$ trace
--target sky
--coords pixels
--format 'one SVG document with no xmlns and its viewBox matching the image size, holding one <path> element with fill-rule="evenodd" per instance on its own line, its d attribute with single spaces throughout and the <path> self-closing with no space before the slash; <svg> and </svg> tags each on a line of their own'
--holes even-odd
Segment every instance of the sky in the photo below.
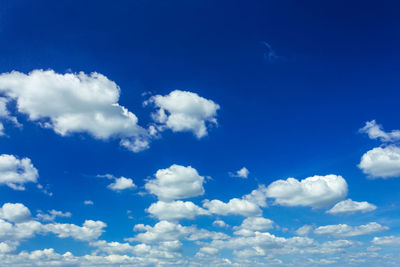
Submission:
<svg viewBox="0 0 400 267">
<path fill-rule="evenodd" d="M 400 241 L 400 143 L 399 98 L 400 22 L 398 1 L 196 1 L 142 1 L 42 1 L 4 0 L 0 5 L 0 266 L 398 266 Z"/>
</svg>

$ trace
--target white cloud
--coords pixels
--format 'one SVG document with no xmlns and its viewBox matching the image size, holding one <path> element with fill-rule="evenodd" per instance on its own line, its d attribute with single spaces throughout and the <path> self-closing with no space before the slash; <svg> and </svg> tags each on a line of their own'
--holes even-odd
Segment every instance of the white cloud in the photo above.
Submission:
<svg viewBox="0 0 400 267">
<path fill-rule="evenodd" d="M 267 207 L 267 201 L 266 203 L 267 193 L 267 188 L 264 186 L 266 185 L 259 185 L 259 187 L 251 192 L 252 193 L 243 196 L 243 199 L 247 200 L 261 207 Z"/>
<path fill-rule="evenodd" d="M 372 222 L 365 225 L 355 226 L 350 226 L 346 224 L 330 225 L 325 226 L 321 226 L 315 229 L 314 232 L 316 234 L 323 234 L 330 235 L 338 237 L 350 237 L 354 236 L 367 235 L 378 232 L 379 232 L 390 229 L 386 226 L 383 226 L 375 222 Z"/>
<path fill-rule="evenodd" d="M 65 212 L 59 211 L 53 209 L 53 210 L 48 211 L 48 213 L 44 213 L 40 211 L 39 212 L 36 217 L 40 220 L 45 221 L 54 221 L 56 217 L 61 217 L 68 218 L 72 216 L 73 215 L 69 212 Z"/>
<path fill-rule="evenodd" d="M 199 175 L 196 169 L 195 169 L 190 166 L 183 166 L 175 164 L 166 169 L 161 169 L 157 171 L 155 175 L 155 179 L 150 180 L 146 183 L 145 188 L 151 193 L 155 195 L 162 201 L 166 201 L 166 202 L 178 199 L 183 199 L 198 196 L 204 194 L 203 181 L 204 183 L 204 177 Z"/>
<path fill-rule="evenodd" d="M 30 158 L 25 158 L 19 159 L 12 155 L 2 154 L 0 157 L 0 185 L 4 184 L 15 190 L 24 190 L 25 188 L 24 184 L 30 182 L 36 183 L 38 176 L 38 172 L 31 162 Z"/>
<path fill-rule="evenodd" d="M 179 200 L 180 201 L 167 202 L 159 201 L 151 205 L 147 210 L 151 215 L 161 220 L 177 220 L 186 218 L 187 219 L 193 219 L 199 215 L 205 215 L 209 214 L 209 212 L 196 205 L 192 202 L 188 201 L 184 202 Z"/>
<path fill-rule="evenodd" d="M 296 234 L 299 235 L 303 236 L 308 235 L 308 233 L 314 228 L 310 225 L 303 225 L 303 226 L 299 228 L 296 230 Z"/>
<path fill-rule="evenodd" d="M 92 205 L 95 203 L 93 201 L 89 200 L 85 200 L 84 203 L 86 205 Z"/>
<path fill-rule="evenodd" d="M 137 231 L 145 231 L 142 233 L 137 234 L 134 238 L 129 238 L 125 240 L 132 241 L 139 241 L 145 243 L 156 243 L 168 241 L 174 241 L 182 239 L 185 239 L 193 241 L 204 239 L 225 239 L 229 237 L 222 233 L 217 232 L 213 232 L 203 229 L 198 229 L 193 226 L 183 226 L 177 223 L 167 221 L 163 220 L 155 224 L 153 227 L 148 225 L 139 224 L 135 225 L 134 230 Z"/>
<path fill-rule="evenodd" d="M 234 173 L 229 173 L 231 177 L 246 178 L 248 178 L 249 172 L 249 170 L 245 167 L 242 168 Z"/>
<path fill-rule="evenodd" d="M 315 208 L 320 208 L 328 206 L 344 198 L 347 194 L 348 190 L 346 181 L 343 177 L 335 175 L 327 175 L 325 176 L 313 176 L 300 181 L 294 178 L 289 178 L 286 180 L 278 180 L 270 184 L 267 189 L 267 196 L 275 199 L 276 204 L 287 206 L 309 206 Z"/>
<path fill-rule="evenodd" d="M 157 112 L 153 113 L 153 119 L 160 124 L 158 128 L 159 130 L 163 130 L 165 128 L 171 129 L 173 132 L 190 131 L 198 138 L 202 138 L 208 134 L 207 128 L 208 124 L 217 124 L 216 113 L 220 106 L 212 101 L 199 96 L 198 94 L 186 91 L 176 90 L 165 96 L 157 95 L 150 98 L 145 104 L 152 103 L 158 108 Z"/>
<path fill-rule="evenodd" d="M 361 170 L 371 178 L 376 178 L 380 177 L 383 178 L 400 177 L 400 147 L 394 145 L 390 145 L 385 147 L 377 147 L 372 149 L 367 152 L 362 156 L 360 164 L 358 166 Z"/>
<path fill-rule="evenodd" d="M 134 184 L 132 179 L 123 177 L 119 177 L 121 178 L 116 178 L 115 182 L 107 186 L 110 189 L 114 191 L 119 191 L 127 189 L 131 189 L 136 187 L 136 185 Z"/>
<path fill-rule="evenodd" d="M 38 122 L 44 127 L 53 129 L 57 133 L 63 136 L 74 133 L 87 133 L 98 139 L 120 138 L 122 145 L 135 152 L 148 148 L 148 132 L 137 124 L 138 120 L 136 116 L 118 103 L 120 92 L 118 85 L 103 75 L 95 72 L 88 75 L 82 72 L 61 74 L 56 73 L 52 70 L 35 70 L 27 74 L 16 71 L 0 74 L 0 92 L 4 93 L 8 99 L 16 100 L 18 112 L 28 115 L 29 120 Z"/>
<path fill-rule="evenodd" d="M 377 208 L 376 206 L 365 201 L 361 202 L 354 201 L 350 199 L 347 199 L 335 204 L 336 205 L 326 212 L 332 214 L 348 213 L 361 212 L 363 213 L 375 210 Z"/>
<path fill-rule="evenodd" d="M 122 176 L 119 178 L 114 176 L 114 175 L 108 174 L 104 174 L 106 175 L 97 175 L 97 177 L 110 179 L 115 181 L 107 186 L 107 188 L 114 191 L 121 191 L 127 189 L 131 189 L 136 188 L 136 186 L 131 178 L 127 178 Z"/>
<path fill-rule="evenodd" d="M 373 120 L 365 123 L 367 124 L 362 128 L 361 127 L 360 132 L 368 134 L 369 138 L 374 139 L 378 139 L 383 142 L 392 142 L 399 141 L 400 139 L 400 130 L 394 130 L 390 132 L 385 132 L 382 127 L 381 125 L 377 124 L 375 120 Z"/>
<path fill-rule="evenodd" d="M 241 225 L 239 226 L 234 227 L 235 232 L 233 233 L 236 235 L 251 236 L 252 234 L 253 236 L 255 231 L 263 231 L 271 229 L 274 227 L 274 222 L 271 220 L 266 218 L 260 217 L 251 217 L 244 219 Z"/>
<path fill-rule="evenodd" d="M 234 198 L 228 201 L 230 202 L 225 203 L 219 200 L 204 200 L 203 207 L 207 208 L 211 213 L 221 215 L 233 215 L 231 214 L 241 215 L 246 217 L 253 216 L 257 216 L 261 214 L 261 210 L 259 206 L 248 200 L 242 199 Z"/>
<path fill-rule="evenodd" d="M 221 220 L 215 220 L 212 224 L 213 226 L 225 228 L 229 227 L 230 226 L 223 221 Z"/>
<path fill-rule="evenodd" d="M 0 218 L 13 222 L 21 222 L 29 220 L 31 218 L 31 214 L 28 208 L 22 204 L 20 203 L 5 203 L 0 209 Z"/>
<path fill-rule="evenodd" d="M 394 246 L 400 246 L 400 236 L 385 236 L 381 237 L 374 237 L 372 241 L 371 242 L 376 245 Z"/>
<path fill-rule="evenodd" d="M 104 228 L 107 226 L 104 222 L 100 221 L 86 220 L 81 227 L 73 224 L 63 224 L 57 223 L 47 224 L 43 225 L 44 231 L 53 233 L 57 235 L 58 237 L 63 238 L 71 237 L 75 239 L 84 241 L 88 241 L 96 239 L 104 232 Z"/>
</svg>

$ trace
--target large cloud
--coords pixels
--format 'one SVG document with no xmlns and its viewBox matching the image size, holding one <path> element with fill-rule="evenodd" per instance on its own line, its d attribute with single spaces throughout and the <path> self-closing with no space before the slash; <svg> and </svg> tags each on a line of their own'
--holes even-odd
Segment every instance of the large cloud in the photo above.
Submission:
<svg viewBox="0 0 400 267">
<path fill-rule="evenodd" d="M 327 213 L 334 214 L 348 213 L 361 212 L 363 213 L 375 210 L 377 208 L 376 206 L 365 201 L 361 202 L 354 201 L 350 199 L 347 199 L 335 204 L 336 205 L 329 210 L 328 209 Z"/>
<path fill-rule="evenodd" d="M 166 169 L 161 169 L 157 171 L 155 175 L 155 179 L 150 180 L 146 183 L 145 188 L 151 193 L 158 196 L 159 199 L 163 201 L 170 201 L 178 199 L 183 199 L 198 196 L 204 194 L 203 181 L 204 183 L 204 177 L 199 175 L 196 169 L 195 169 L 190 166 L 183 166 L 175 164 Z"/>
<path fill-rule="evenodd" d="M 248 200 L 244 199 L 233 198 L 226 203 L 216 199 L 211 201 L 207 200 L 204 201 L 203 206 L 208 209 L 211 213 L 221 215 L 233 215 L 235 214 L 245 216 L 256 216 L 261 215 L 262 212 L 258 205 Z"/>
<path fill-rule="evenodd" d="M 335 175 L 327 175 L 325 176 L 313 176 L 300 181 L 294 178 L 289 178 L 286 180 L 278 180 L 270 184 L 267 189 L 267 196 L 275 199 L 276 204 L 287 206 L 309 206 L 315 208 L 320 208 L 328 206 L 344 198 L 347 194 L 348 190 L 346 181 L 343 177 Z"/>
<path fill-rule="evenodd" d="M 136 116 L 118 103 L 120 90 L 116 83 L 110 80 L 104 75 L 94 72 L 89 75 L 82 72 L 61 74 L 56 73 L 52 70 L 35 70 L 27 74 L 16 71 L 0 74 L 0 91 L 9 99 L 15 100 L 17 104 L 17 110 L 21 113 L 26 114 L 30 120 L 40 122 L 44 127 L 53 129 L 57 133 L 63 136 L 74 133 L 88 133 L 98 139 L 106 140 L 112 137 L 121 138 L 121 144 L 131 150 L 136 152 L 148 148 L 147 131 L 137 124 L 138 120 Z"/>
<path fill-rule="evenodd" d="M 0 185 L 6 185 L 16 190 L 25 190 L 25 183 L 32 182 L 36 183 L 38 176 L 38 172 L 31 162 L 30 158 L 25 158 L 19 159 L 12 155 L 2 154 L 4 155 L 0 155 Z"/>
<path fill-rule="evenodd" d="M 383 178 L 400 177 L 400 147 L 394 145 L 390 145 L 385 147 L 377 147 L 372 149 L 367 152 L 362 156 L 360 164 L 358 166 L 361 170 L 371 178 L 376 178 L 380 177 Z"/>
<path fill-rule="evenodd" d="M 202 97 L 195 93 L 184 91 L 176 90 L 165 96 L 157 95 L 154 96 L 144 103 L 153 103 L 158 108 L 157 112 L 153 113 L 153 119 L 160 124 L 158 128 L 160 130 L 167 128 L 175 132 L 190 131 L 198 138 L 202 138 L 208 134 L 207 128 L 207 124 L 217 124 L 216 113 L 220 106 L 211 100 Z"/>
</svg>

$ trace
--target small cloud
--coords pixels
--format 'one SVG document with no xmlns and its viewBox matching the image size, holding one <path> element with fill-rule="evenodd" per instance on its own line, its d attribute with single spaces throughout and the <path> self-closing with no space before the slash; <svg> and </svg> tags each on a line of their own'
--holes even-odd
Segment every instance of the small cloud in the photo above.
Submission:
<svg viewBox="0 0 400 267">
<path fill-rule="evenodd" d="M 244 178 L 248 178 L 249 172 L 249 170 L 245 167 L 242 168 L 234 173 L 230 172 L 229 175 L 232 177 Z"/>
<path fill-rule="evenodd" d="M 272 48 L 272 46 L 268 43 L 264 41 L 262 41 L 262 44 L 266 47 L 267 51 L 264 54 L 264 60 L 269 63 L 273 63 L 277 62 L 282 61 L 285 59 L 283 56 L 279 56 Z"/>
<path fill-rule="evenodd" d="M 106 178 L 112 180 L 114 180 L 114 182 L 108 185 L 107 188 L 114 191 L 121 191 L 127 189 L 131 189 L 136 188 L 136 186 L 131 178 L 127 178 L 122 176 L 119 178 L 118 178 L 113 175 L 109 174 L 105 174 L 103 175 L 97 175 L 96 177 L 102 178 Z"/>
<path fill-rule="evenodd" d="M 84 203 L 86 205 L 94 205 L 94 202 L 90 200 L 85 200 Z"/>
</svg>

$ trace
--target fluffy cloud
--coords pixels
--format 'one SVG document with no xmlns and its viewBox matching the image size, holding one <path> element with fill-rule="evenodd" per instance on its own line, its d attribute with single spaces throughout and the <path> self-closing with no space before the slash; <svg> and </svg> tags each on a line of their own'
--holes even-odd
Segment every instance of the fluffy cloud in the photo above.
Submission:
<svg viewBox="0 0 400 267">
<path fill-rule="evenodd" d="M 120 138 L 122 145 L 135 152 L 148 148 L 148 132 L 137 124 L 138 120 L 136 116 L 118 103 L 120 90 L 116 83 L 110 80 L 105 76 L 95 72 L 88 75 L 82 72 L 61 74 L 56 73 L 52 70 L 35 70 L 27 74 L 16 71 L 0 74 L 0 91 L 10 100 L 16 100 L 18 112 L 28 115 L 30 120 L 39 122 L 44 127 L 53 129 L 57 133 L 63 136 L 74 133 L 87 133 L 98 139 L 106 140 L 113 137 Z"/>
<path fill-rule="evenodd" d="M 371 178 L 376 178 L 380 177 L 383 178 L 400 177 L 400 147 L 394 145 L 390 145 L 385 147 L 377 147 L 372 149 L 367 152 L 362 156 L 360 164 L 358 166 L 361 170 Z"/>
<path fill-rule="evenodd" d="M 19 159 L 12 155 L 2 154 L 0 157 L 0 185 L 4 184 L 15 190 L 24 190 L 25 188 L 24 184 L 30 182 L 36 183 L 38 176 L 38 172 L 31 162 L 32 161 L 28 158 Z"/>
<path fill-rule="evenodd" d="M 287 206 L 309 206 L 315 208 L 320 208 L 328 206 L 344 198 L 347 194 L 348 190 L 346 181 L 343 177 L 335 175 L 327 175 L 325 176 L 313 176 L 300 181 L 294 178 L 289 178 L 286 180 L 278 180 L 270 184 L 267 189 L 267 196 L 275 199 L 276 204 Z"/>
<path fill-rule="evenodd" d="M 131 189 L 136 188 L 136 186 L 131 178 L 127 178 L 122 176 L 119 178 L 114 176 L 114 175 L 108 174 L 104 174 L 106 175 L 97 175 L 97 177 L 110 179 L 115 181 L 107 186 L 107 188 L 114 191 L 121 191 L 127 189 Z"/>
<path fill-rule="evenodd" d="M 85 200 L 84 203 L 84 205 L 94 205 L 94 202 L 90 200 Z"/>
<path fill-rule="evenodd" d="M 374 237 L 372 241 L 371 242 L 376 245 L 380 245 L 395 246 L 400 246 L 400 236 L 384 236 L 382 237 Z"/>
<path fill-rule="evenodd" d="M 150 98 L 145 104 L 152 103 L 158 108 L 157 112 L 153 113 L 153 119 L 160 124 L 157 128 L 161 130 L 166 128 L 170 129 L 174 132 L 190 131 L 198 138 L 202 138 L 208 134 L 207 127 L 208 124 L 217 124 L 216 114 L 219 107 L 219 105 L 194 93 L 186 91 L 176 90 L 165 96 L 157 95 Z"/>
<path fill-rule="evenodd" d="M 56 217 L 61 217 L 68 218 L 72 216 L 73 215 L 69 212 L 65 212 L 59 211 L 53 209 L 53 210 L 48 211 L 48 213 L 44 213 L 40 211 L 39 212 L 36 217 L 40 220 L 45 221 L 54 221 Z"/>
<path fill-rule="evenodd" d="M 366 235 L 390 229 L 388 227 L 384 226 L 381 225 L 375 222 L 372 222 L 365 225 L 355 226 L 350 226 L 346 224 L 330 225 L 325 226 L 321 226 L 315 229 L 313 233 L 319 234 L 323 234 L 330 235 L 338 237 L 350 237 L 355 236 Z"/>
<path fill-rule="evenodd" d="M 221 220 L 215 220 L 212 224 L 213 226 L 225 228 L 229 227 L 230 226 L 223 221 Z"/>
<path fill-rule="evenodd" d="M 28 208 L 22 204 L 20 203 L 5 203 L 0 209 L 0 218 L 13 222 L 21 222 L 29 220 L 31 218 L 31 214 Z"/>
<path fill-rule="evenodd" d="M 303 236 L 308 235 L 308 233 L 314 228 L 310 225 L 303 225 L 303 226 L 299 228 L 296 230 L 296 234 L 299 235 Z"/>
<path fill-rule="evenodd" d="M 114 183 L 112 183 L 106 187 L 114 191 L 119 191 L 127 189 L 131 189 L 136 187 L 136 185 L 134 184 L 132 179 L 123 177 L 119 177 L 121 178 L 117 178 Z"/>
<path fill-rule="evenodd" d="M 365 123 L 367 124 L 362 128 L 361 127 L 360 132 L 368 134 L 369 138 L 373 139 L 377 139 L 383 142 L 392 142 L 399 141 L 400 139 L 400 130 L 394 130 L 390 132 L 385 132 L 382 127 L 382 126 L 377 124 L 375 120 L 373 120 Z"/>
<path fill-rule="evenodd" d="M 56 234 L 58 237 L 63 238 L 71 237 L 75 239 L 84 241 L 88 241 L 96 239 L 104 232 L 104 228 L 107 226 L 104 222 L 100 221 L 86 220 L 81 227 L 73 224 L 63 224 L 55 223 L 43 225 L 43 231 L 50 232 Z"/>
<path fill-rule="evenodd" d="M 231 177 L 246 178 L 248 178 L 249 172 L 249 170 L 245 167 L 242 168 L 234 173 L 229 173 Z"/>
<path fill-rule="evenodd" d="M 166 201 L 166 202 L 178 199 L 183 199 L 198 196 L 204 194 L 203 181 L 204 183 L 204 177 L 199 175 L 196 169 L 195 169 L 190 166 L 183 166 L 175 164 L 166 169 L 161 169 L 157 171 L 155 175 L 155 179 L 150 180 L 146 183 L 145 188 L 151 193 L 155 195 L 162 201 Z"/>
<path fill-rule="evenodd" d="M 245 219 L 244 219 L 241 225 L 239 226 L 234 227 L 235 232 L 233 233 L 236 235 L 250 236 L 254 234 L 255 231 L 263 231 L 271 229 L 274 227 L 274 223 L 272 220 L 261 217 L 250 217 Z"/>
<path fill-rule="evenodd" d="M 248 200 L 242 199 L 234 198 L 228 201 L 230 202 L 225 203 L 219 200 L 204 200 L 203 207 L 207 208 L 211 213 L 221 215 L 229 215 L 234 214 L 241 215 L 246 217 L 253 216 L 257 216 L 261 214 L 261 210 L 259 206 Z"/>
<path fill-rule="evenodd" d="M 188 201 L 184 202 L 179 200 L 180 201 L 167 202 L 159 201 L 151 205 L 147 210 L 151 215 L 161 220 L 177 220 L 186 218 L 187 219 L 193 219 L 199 215 L 205 215 L 209 214 L 207 211 L 196 205 L 192 202 Z"/>
<path fill-rule="evenodd" d="M 328 209 L 327 213 L 334 214 L 346 213 L 361 212 L 363 213 L 375 210 L 377 208 L 376 206 L 365 201 L 361 202 L 354 201 L 350 199 L 348 199 L 342 201 L 338 203 L 333 207 L 329 210 Z"/>
<path fill-rule="evenodd" d="M 183 226 L 177 223 L 167 221 L 163 220 L 155 224 L 153 227 L 151 226 L 140 224 L 135 225 L 134 230 L 137 231 L 144 231 L 143 233 L 139 233 L 133 238 L 126 239 L 129 241 L 139 241 L 145 243 L 154 243 L 170 241 L 174 241 L 182 239 L 185 239 L 193 241 L 204 239 L 210 239 L 214 240 L 219 239 L 225 239 L 229 237 L 223 233 L 213 232 L 203 229 L 198 229 L 193 226 Z"/>
</svg>

